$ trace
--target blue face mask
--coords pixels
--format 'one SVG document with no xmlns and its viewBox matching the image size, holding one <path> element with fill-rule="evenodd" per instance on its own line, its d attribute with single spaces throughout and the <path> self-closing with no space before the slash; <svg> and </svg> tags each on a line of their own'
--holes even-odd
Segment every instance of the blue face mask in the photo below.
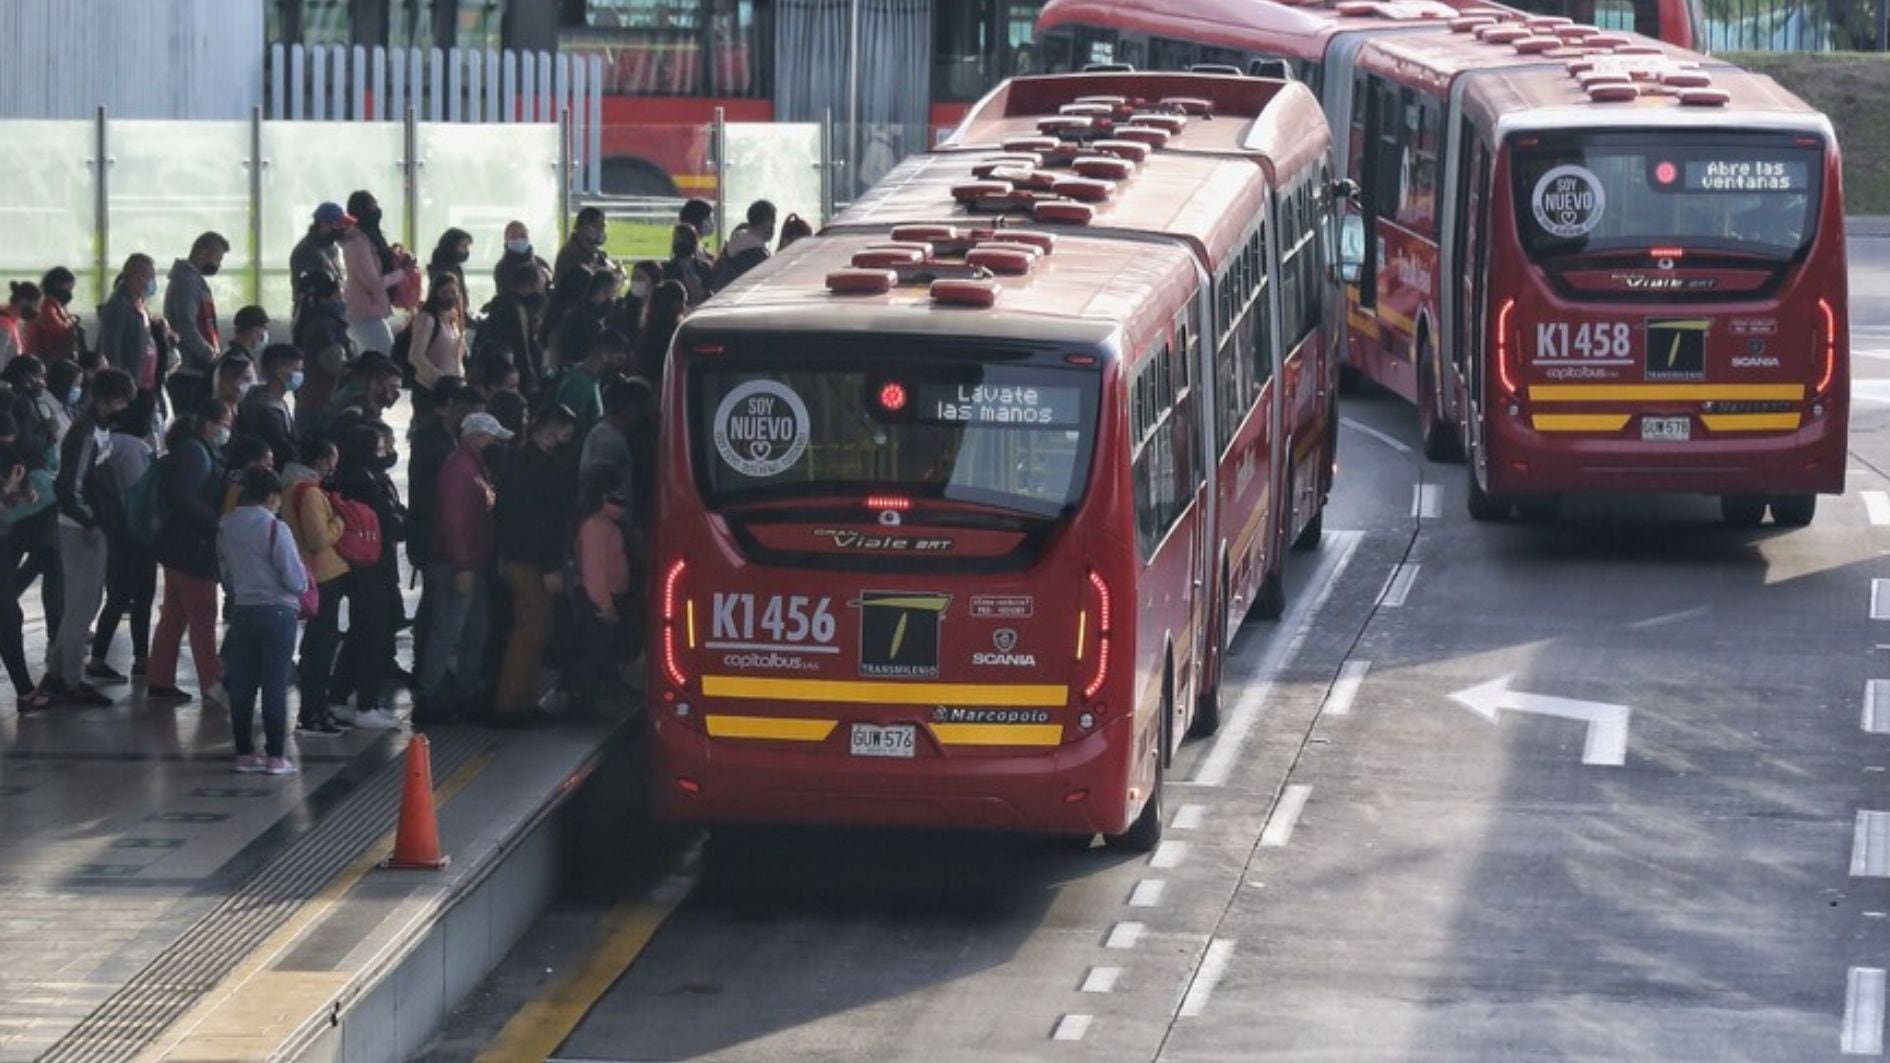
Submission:
<svg viewBox="0 0 1890 1063">
<path fill-rule="evenodd" d="M 67 394 L 66 401 L 66 405 L 75 407 L 80 403 L 83 394 L 82 387 L 78 385 L 74 385 L 69 390 Z"/>
<path fill-rule="evenodd" d="M 154 275 L 147 283 L 144 294 L 146 298 L 154 298 L 158 293 L 159 287 Z"/>
<path fill-rule="evenodd" d="M 528 239 L 513 239 L 506 241 L 506 247 L 509 252 L 515 255 L 525 255 L 531 253 L 532 245 Z"/>
<path fill-rule="evenodd" d="M 296 391 L 303 385 L 306 376 L 302 370 L 296 370 L 292 374 L 288 384 L 288 390 L 292 392 Z"/>
</svg>

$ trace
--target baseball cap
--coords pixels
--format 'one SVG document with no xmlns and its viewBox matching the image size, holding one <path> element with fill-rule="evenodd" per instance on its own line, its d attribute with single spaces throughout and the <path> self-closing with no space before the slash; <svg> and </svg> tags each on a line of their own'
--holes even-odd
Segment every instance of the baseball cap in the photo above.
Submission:
<svg viewBox="0 0 1890 1063">
<path fill-rule="evenodd" d="M 353 225 L 356 219 L 345 211 L 339 204 L 332 202 L 324 202 L 314 210 L 314 220 L 319 223 Z"/>
<path fill-rule="evenodd" d="M 461 423 L 460 430 L 461 435 L 481 434 L 490 436 L 502 442 L 513 438 L 514 433 L 504 428 L 496 418 L 488 413 L 478 412 L 466 416 Z"/>
</svg>

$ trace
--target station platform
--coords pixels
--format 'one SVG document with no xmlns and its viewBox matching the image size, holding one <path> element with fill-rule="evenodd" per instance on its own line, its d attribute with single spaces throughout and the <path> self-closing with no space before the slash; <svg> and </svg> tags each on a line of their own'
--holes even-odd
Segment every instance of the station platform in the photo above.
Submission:
<svg viewBox="0 0 1890 1063">
<path fill-rule="evenodd" d="M 0 1060 L 239 1059 L 407 1059 L 510 947 L 554 894 L 561 866 L 559 817 L 606 757 L 630 738 L 630 720 L 502 731 L 463 724 L 427 730 L 441 840 L 451 863 L 442 871 L 388 871 L 377 866 L 394 844 L 408 730 L 362 731 L 299 743 L 301 775 L 236 775 L 226 712 L 143 702 L 141 685 L 118 686 L 112 708 L 57 709 L 24 717 L 0 694 L 0 1045 Z"/>
</svg>

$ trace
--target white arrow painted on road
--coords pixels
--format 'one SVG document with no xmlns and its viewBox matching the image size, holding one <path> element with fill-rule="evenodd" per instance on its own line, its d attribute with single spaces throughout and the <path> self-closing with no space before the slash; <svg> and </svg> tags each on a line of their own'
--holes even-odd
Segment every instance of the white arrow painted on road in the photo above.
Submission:
<svg viewBox="0 0 1890 1063">
<path fill-rule="evenodd" d="M 1450 695 L 1452 699 L 1494 724 L 1504 710 L 1585 722 L 1587 726 L 1582 761 L 1592 765 L 1619 766 L 1624 765 L 1630 711 L 1627 706 L 1520 692 L 1510 689 L 1511 676 L 1505 676 Z"/>
</svg>

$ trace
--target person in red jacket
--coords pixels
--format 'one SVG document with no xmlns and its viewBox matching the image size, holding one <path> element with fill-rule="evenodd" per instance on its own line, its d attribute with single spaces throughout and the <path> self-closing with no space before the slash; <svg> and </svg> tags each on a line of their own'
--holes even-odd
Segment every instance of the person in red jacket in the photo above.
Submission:
<svg viewBox="0 0 1890 1063">
<path fill-rule="evenodd" d="M 509 441 L 514 435 L 488 413 L 472 413 L 461 422 L 459 444 L 438 475 L 433 556 L 424 574 L 423 607 L 430 610 L 431 624 L 416 681 L 415 724 L 449 722 L 481 687 L 487 622 L 486 607 L 488 577 L 493 561 L 493 510 L 495 495 L 484 453 L 494 444 Z"/>
</svg>

